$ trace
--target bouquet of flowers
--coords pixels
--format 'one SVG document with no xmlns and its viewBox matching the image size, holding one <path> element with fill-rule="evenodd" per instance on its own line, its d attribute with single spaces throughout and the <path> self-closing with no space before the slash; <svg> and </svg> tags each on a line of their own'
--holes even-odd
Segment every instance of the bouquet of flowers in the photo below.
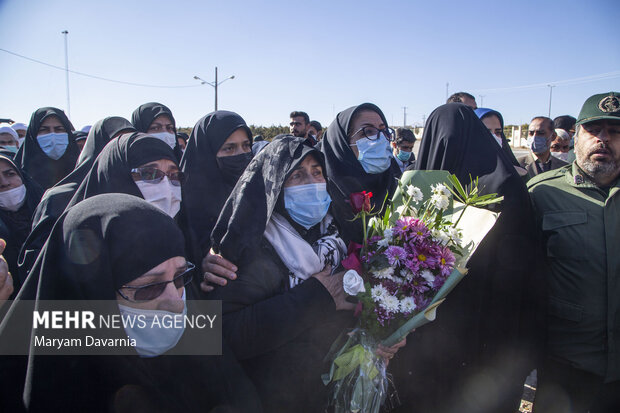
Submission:
<svg viewBox="0 0 620 413">
<path fill-rule="evenodd" d="M 437 307 L 465 275 L 467 261 L 497 219 L 497 214 L 478 208 L 503 200 L 494 194 L 480 195 L 477 182 L 473 180 L 469 186 L 463 187 L 456 177 L 444 171 L 413 171 L 405 174 L 394 197 L 382 217 L 370 209 L 371 193 L 354 193 L 349 201 L 365 229 L 363 245 L 350 244 L 348 257 L 342 263 L 348 270 L 344 278 L 345 293 L 358 298 L 359 327 L 341 337 L 332 347 L 328 358 L 332 362 L 330 372 L 323 377 L 324 383 L 331 385 L 331 403 L 338 412 L 352 411 L 378 412 L 387 395 L 387 375 L 385 361 L 374 353 L 378 344 L 391 346 L 402 340 L 410 332 L 435 318 Z"/>
</svg>

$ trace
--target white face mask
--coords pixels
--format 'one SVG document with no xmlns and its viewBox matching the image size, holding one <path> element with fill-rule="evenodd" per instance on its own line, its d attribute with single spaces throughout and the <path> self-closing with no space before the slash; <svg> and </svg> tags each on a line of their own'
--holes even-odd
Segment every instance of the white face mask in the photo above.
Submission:
<svg viewBox="0 0 620 413">
<path fill-rule="evenodd" d="M 0 208 L 11 211 L 17 211 L 24 204 L 26 197 L 26 188 L 24 184 L 17 187 L 0 193 Z"/>
<path fill-rule="evenodd" d="M 180 205 L 182 197 L 181 192 L 181 187 L 173 185 L 166 175 L 159 183 L 150 183 L 143 181 L 135 181 L 143 196 L 146 201 L 159 208 L 170 216 L 174 218 L 180 209 Z"/>
<path fill-rule="evenodd" d="M 155 137 L 161 140 L 166 143 L 172 148 L 174 149 L 177 143 L 175 134 L 168 132 L 160 132 L 158 133 L 149 133 L 148 135 Z"/>
<path fill-rule="evenodd" d="M 557 158 L 566 162 L 568 161 L 568 152 L 553 152 L 552 150 L 551 155 Z"/>
<path fill-rule="evenodd" d="M 128 336 L 136 341 L 135 349 L 141 357 L 155 357 L 160 355 L 175 347 L 182 336 L 185 328 L 183 320 L 187 312 L 185 288 L 182 297 L 184 304 L 184 308 L 182 313 L 177 313 L 161 310 L 149 310 L 139 309 L 118 304 L 118 307 L 122 318 L 128 320 L 124 326 L 125 331 Z M 158 318 L 157 322 L 153 325 L 156 317 Z M 135 322 L 131 326 L 131 320 Z"/>
<path fill-rule="evenodd" d="M 500 147 L 502 147 L 502 141 L 501 137 L 496 136 L 498 135 L 492 134 L 493 137 L 497 142 Z"/>
</svg>

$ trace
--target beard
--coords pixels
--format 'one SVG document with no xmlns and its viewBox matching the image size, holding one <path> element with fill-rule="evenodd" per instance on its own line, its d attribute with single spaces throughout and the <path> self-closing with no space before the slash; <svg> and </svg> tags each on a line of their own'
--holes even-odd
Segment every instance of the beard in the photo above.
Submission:
<svg viewBox="0 0 620 413">
<path fill-rule="evenodd" d="M 620 171 L 620 164 L 616 159 L 616 157 L 611 148 L 602 143 L 589 148 L 582 148 L 578 140 L 575 143 L 575 149 L 576 161 L 580 168 L 590 176 L 596 180 L 600 178 L 607 178 L 612 176 Z M 592 160 L 591 157 L 595 152 L 601 150 L 606 150 L 610 153 L 612 160 L 608 161 L 604 161 Z"/>
</svg>

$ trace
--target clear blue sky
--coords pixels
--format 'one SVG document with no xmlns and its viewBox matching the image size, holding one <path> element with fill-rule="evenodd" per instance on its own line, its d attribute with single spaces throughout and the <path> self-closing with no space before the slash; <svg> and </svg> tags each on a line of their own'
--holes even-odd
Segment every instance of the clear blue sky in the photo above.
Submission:
<svg viewBox="0 0 620 413">
<path fill-rule="evenodd" d="M 192 126 L 200 117 L 213 110 L 213 88 L 193 80 L 194 74 L 211 81 L 216 64 L 221 77 L 237 76 L 220 86 L 219 108 L 239 112 L 249 124 L 287 124 L 290 110 L 303 110 L 327 126 L 338 111 L 366 101 L 378 104 L 395 127 L 403 124 L 403 106 L 408 107 L 407 124 L 418 123 L 445 100 L 447 81 L 450 93 L 463 90 L 476 95 L 478 103 L 501 111 L 507 123 L 526 123 L 535 115 L 547 115 L 549 95 L 548 83 L 613 72 L 615 77 L 588 82 L 558 83 L 553 90 L 552 117 L 563 114 L 577 115 L 584 100 L 594 93 L 620 89 L 620 49 L 617 38 L 620 4 L 617 0 L 565 1 L 404 1 L 329 0 L 303 1 L 136 1 L 0 0 L 0 48 L 64 67 L 64 40 L 61 31 L 68 30 L 69 66 L 72 70 L 121 81 L 159 85 L 187 85 L 195 87 L 174 89 L 136 87 L 70 75 L 71 118 L 77 129 L 110 115 L 129 117 L 135 108 L 146 101 L 159 101 L 171 107 L 179 126 Z M 44 105 L 66 108 L 65 73 L 0 51 L 0 116 L 27 123 L 33 110 Z M 543 84 L 538 88 L 514 89 L 521 86 Z"/>
</svg>

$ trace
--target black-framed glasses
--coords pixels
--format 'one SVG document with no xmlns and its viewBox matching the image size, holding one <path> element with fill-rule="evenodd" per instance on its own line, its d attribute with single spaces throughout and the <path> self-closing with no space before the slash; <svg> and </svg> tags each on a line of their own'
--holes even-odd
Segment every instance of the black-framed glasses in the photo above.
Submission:
<svg viewBox="0 0 620 413">
<path fill-rule="evenodd" d="M 161 295 L 164 291 L 168 283 L 174 283 L 174 287 L 178 289 L 189 284 L 193 277 L 193 270 L 195 269 L 195 265 L 190 262 L 186 262 L 187 268 L 185 271 L 175 276 L 172 280 L 160 282 L 139 286 L 122 286 L 116 291 L 125 299 L 132 302 L 141 302 L 153 300 Z M 129 289 L 134 291 L 132 298 L 122 292 L 121 289 Z"/>
<path fill-rule="evenodd" d="M 391 142 L 395 140 L 395 133 L 394 129 L 387 127 L 383 129 L 379 129 L 375 127 L 371 126 L 364 126 L 355 132 L 352 136 L 354 136 L 361 132 L 362 132 L 363 136 L 371 140 L 377 140 L 380 132 L 384 135 L 387 140 Z"/>
<path fill-rule="evenodd" d="M 185 176 L 183 172 L 179 171 L 169 172 L 167 173 L 159 169 L 152 167 L 142 167 L 138 168 L 135 168 L 131 170 L 132 177 L 134 181 L 144 181 L 150 183 L 159 183 L 167 175 L 171 183 L 176 186 L 180 186 L 185 180 Z"/>
</svg>

